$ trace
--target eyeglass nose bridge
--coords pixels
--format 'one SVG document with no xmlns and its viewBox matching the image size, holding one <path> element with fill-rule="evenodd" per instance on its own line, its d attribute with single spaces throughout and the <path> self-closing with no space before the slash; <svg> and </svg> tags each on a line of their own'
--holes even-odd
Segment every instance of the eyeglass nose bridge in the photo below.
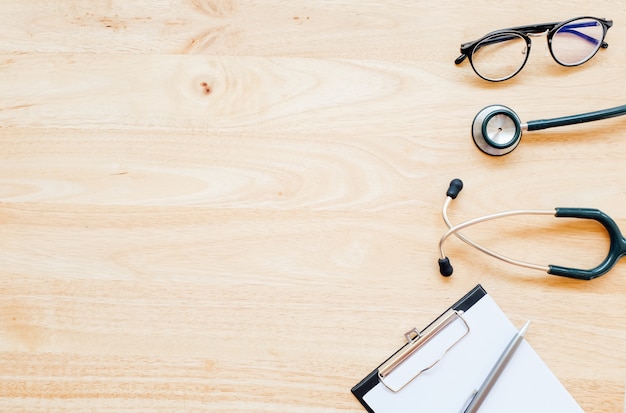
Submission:
<svg viewBox="0 0 626 413">
<path fill-rule="evenodd" d="M 550 39 L 548 39 L 548 34 L 550 33 L 550 29 L 546 29 L 540 32 L 529 32 L 531 33 L 516 32 L 521 36 L 530 38 L 541 37 L 546 36 L 547 40 L 545 47 L 545 52 L 546 56 L 551 56 L 554 58 L 551 53 L 550 49 L 551 45 Z M 529 54 L 532 47 L 532 39 L 529 40 L 531 41 L 527 41 L 527 46 L 524 52 Z"/>
<path fill-rule="evenodd" d="M 550 49 L 551 45 L 550 44 L 550 39 L 548 39 L 548 35 L 550 31 L 549 29 L 543 30 L 545 31 L 534 33 L 535 32 L 527 33 L 527 34 L 530 38 L 537 37 L 541 37 L 546 36 L 547 40 L 545 45 L 544 52 L 545 56 L 548 57 L 552 56 L 553 60 L 554 58 Z M 530 46 L 527 48 L 530 49 Z"/>
</svg>

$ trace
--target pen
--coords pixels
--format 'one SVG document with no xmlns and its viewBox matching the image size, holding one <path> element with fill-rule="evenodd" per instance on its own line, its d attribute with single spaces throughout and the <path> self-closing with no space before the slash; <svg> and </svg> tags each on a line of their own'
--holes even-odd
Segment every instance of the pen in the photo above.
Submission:
<svg viewBox="0 0 626 413">
<path fill-rule="evenodd" d="M 477 412 L 480 406 L 499 377 L 516 350 L 523 339 L 530 322 L 529 319 L 520 330 L 515 335 L 511 340 L 498 359 L 481 385 L 472 395 L 466 407 L 460 413 L 473 413 Z"/>
</svg>

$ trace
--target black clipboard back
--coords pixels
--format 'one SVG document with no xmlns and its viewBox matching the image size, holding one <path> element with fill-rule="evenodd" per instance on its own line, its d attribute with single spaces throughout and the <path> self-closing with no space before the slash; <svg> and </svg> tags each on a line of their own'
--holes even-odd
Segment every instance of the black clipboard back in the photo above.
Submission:
<svg viewBox="0 0 626 413">
<path fill-rule="evenodd" d="M 447 351 L 459 342 L 469 331 L 469 326 L 462 318 L 462 314 L 468 310 L 483 297 L 488 293 L 480 284 L 475 287 L 422 330 L 413 329 L 404 334 L 408 342 L 399 349 L 355 386 L 350 390 L 368 412 L 375 413 L 363 398 L 372 388 L 381 383 L 394 392 L 400 391 L 405 385 L 419 376 L 422 372 L 434 367 Z M 454 338 L 449 339 L 450 343 L 444 347 L 443 352 L 418 367 L 416 373 L 394 383 L 388 375 L 405 361 L 414 352 L 420 350 L 420 346 L 428 342 L 432 337 L 436 337 L 441 330 L 454 328 L 459 332 L 452 332 Z M 440 343 L 433 343 L 433 345 L 440 345 Z"/>
</svg>

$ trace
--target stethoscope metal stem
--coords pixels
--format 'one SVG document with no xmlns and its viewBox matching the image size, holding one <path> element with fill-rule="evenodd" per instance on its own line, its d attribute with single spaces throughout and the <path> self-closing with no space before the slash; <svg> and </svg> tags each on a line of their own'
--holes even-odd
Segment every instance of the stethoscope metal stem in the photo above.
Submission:
<svg viewBox="0 0 626 413">
<path fill-rule="evenodd" d="M 491 220 L 518 215 L 549 215 L 554 216 L 555 210 L 514 210 L 501 212 L 475 218 L 456 225 L 452 224 L 447 214 L 447 209 L 452 199 L 449 195 L 444 203 L 442 211 L 443 218 L 449 229 L 442 237 L 439 242 L 440 257 L 443 259 L 446 257 L 443 246 L 446 239 L 452 235 L 457 236 L 460 240 L 486 254 L 502 261 L 515 265 L 527 268 L 541 270 L 548 273 L 549 266 L 530 263 L 513 259 L 488 249 L 474 242 L 458 231 L 468 227 Z"/>
</svg>

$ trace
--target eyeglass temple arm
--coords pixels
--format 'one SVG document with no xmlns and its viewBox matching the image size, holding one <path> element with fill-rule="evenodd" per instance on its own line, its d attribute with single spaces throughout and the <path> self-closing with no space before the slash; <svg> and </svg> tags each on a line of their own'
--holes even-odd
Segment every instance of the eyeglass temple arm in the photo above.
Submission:
<svg viewBox="0 0 626 413">
<path fill-rule="evenodd" d="M 481 43 L 474 49 L 473 47 L 477 41 L 466 43 L 460 46 L 461 54 L 455 61 L 455 64 L 460 64 L 467 58 L 469 53 L 478 51 L 482 47 L 503 42 L 511 40 L 519 37 L 520 36 L 508 33 L 503 33 L 497 36 L 494 34 L 486 36 L 494 36 L 486 40 L 478 41 Z"/>
<path fill-rule="evenodd" d="M 503 32 L 501 37 L 495 37 L 484 44 L 487 45 L 501 42 L 509 40 L 518 36 L 505 33 L 512 31 L 520 31 L 526 33 L 537 33 L 549 30 L 560 23 L 558 22 L 554 23 L 546 23 L 513 27 L 494 31 L 487 34 L 480 39 L 464 43 L 460 47 L 461 55 L 455 60 L 455 64 L 460 64 L 465 60 L 475 44 L 483 39 L 501 32 Z"/>
<path fill-rule="evenodd" d="M 604 274 L 614 267 L 619 260 L 626 254 L 626 241 L 614 220 L 606 214 L 598 209 L 586 208 L 556 208 L 555 217 L 563 217 L 589 219 L 594 220 L 602 224 L 607 231 L 609 235 L 610 242 L 609 251 L 605 259 L 597 266 L 588 270 L 553 265 L 549 265 L 549 274 L 584 280 L 590 280 L 598 277 Z"/>
<path fill-rule="evenodd" d="M 577 30 L 576 29 L 578 28 L 591 27 L 596 25 L 596 22 L 586 22 L 584 23 L 576 23 L 568 24 L 559 29 L 559 31 L 563 31 L 577 36 L 595 45 L 598 45 L 598 40 L 595 38 Z M 602 40 L 601 47 L 604 48 L 608 48 L 608 43 Z M 610 26 L 609 24 L 608 27 L 611 27 L 612 21 Z"/>
</svg>

